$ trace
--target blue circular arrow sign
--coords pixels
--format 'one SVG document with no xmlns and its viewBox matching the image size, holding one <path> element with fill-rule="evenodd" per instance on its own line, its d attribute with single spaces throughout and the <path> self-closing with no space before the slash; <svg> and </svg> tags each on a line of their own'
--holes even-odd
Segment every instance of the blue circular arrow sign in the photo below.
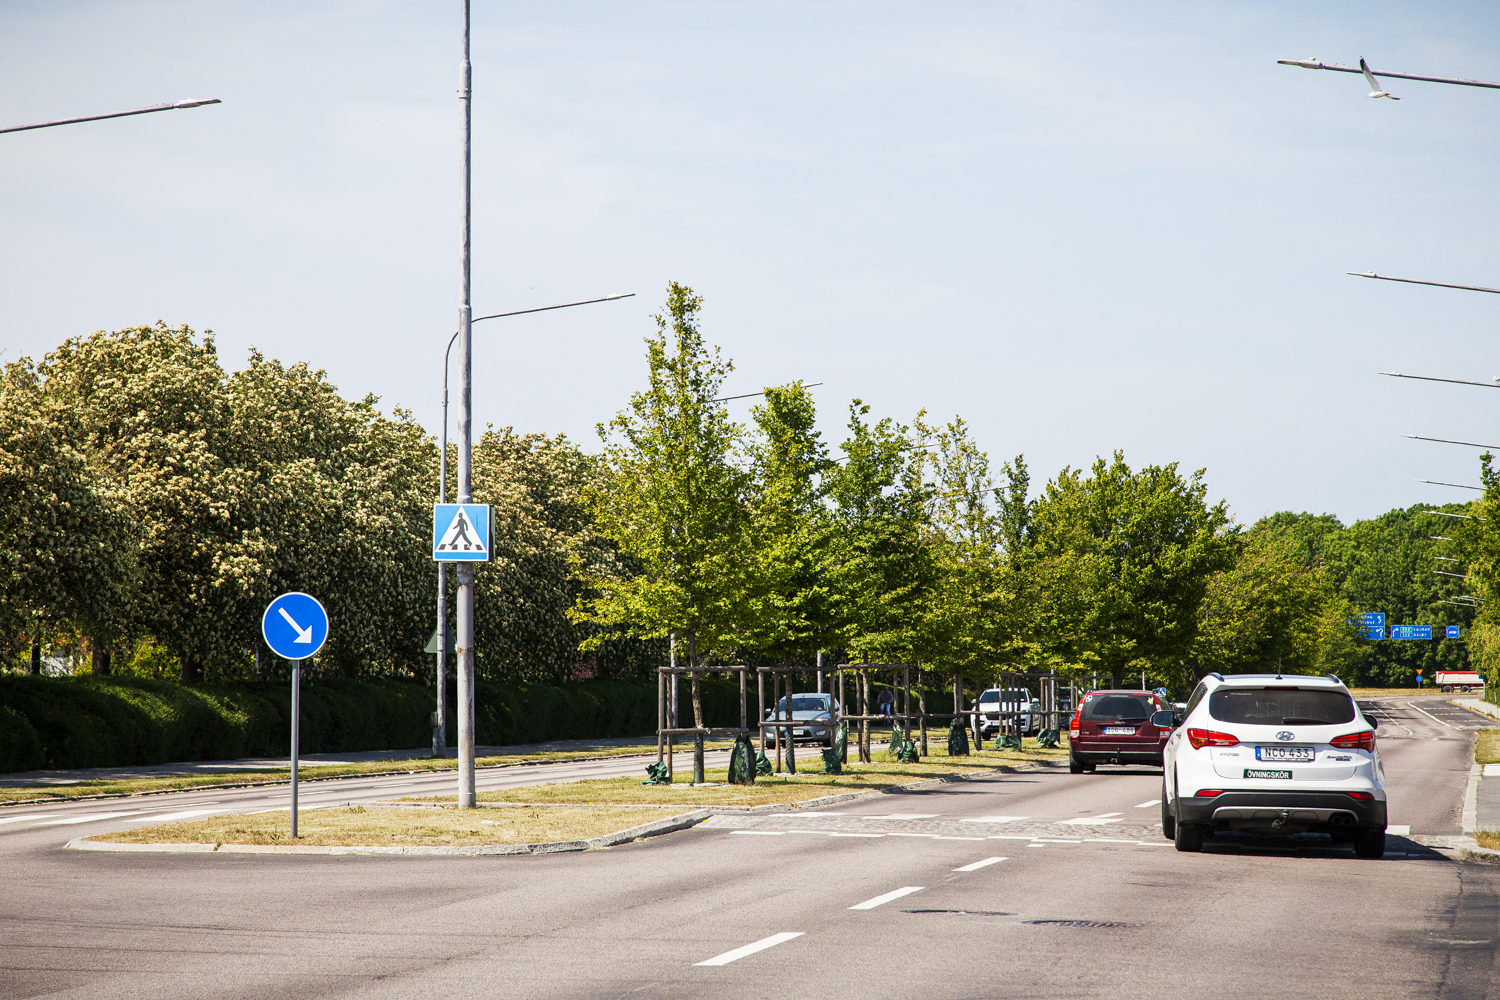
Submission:
<svg viewBox="0 0 1500 1000">
<path fill-rule="evenodd" d="M 327 640 L 329 632 L 329 620 L 326 610 L 316 598 L 302 592 L 291 592 L 277 597 L 266 609 L 262 622 L 262 634 L 269 648 L 278 655 L 288 660 L 301 660 L 311 657 L 319 651 Z"/>
</svg>

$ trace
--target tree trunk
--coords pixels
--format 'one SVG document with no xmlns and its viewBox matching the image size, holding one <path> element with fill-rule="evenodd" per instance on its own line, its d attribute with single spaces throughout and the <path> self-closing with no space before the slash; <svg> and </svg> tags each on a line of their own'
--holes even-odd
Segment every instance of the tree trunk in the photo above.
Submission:
<svg viewBox="0 0 1500 1000">
<path fill-rule="evenodd" d="M 201 681 L 203 674 L 201 656 L 196 650 L 183 656 L 181 661 L 180 680 L 182 684 L 195 684 Z"/>
<path fill-rule="evenodd" d="M 30 673 L 34 676 L 38 676 L 42 673 L 41 656 L 42 647 L 40 638 L 35 638 L 31 646 L 30 665 Z"/>
<path fill-rule="evenodd" d="M 111 672 L 111 654 L 108 646 L 102 646 L 96 639 L 92 646 L 91 661 L 92 674 L 102 676 L 108 676 Z"/>
<path fill-rule="evenodd" d="M 692 689 L 691 693 L 694 715 L 694 724 L 696 728 L 703 728 L 704 724 L 699 677 L 696 671 L 691 674 Z M 697 668 L 695 630 L 689 629 L 688 634 L 690 667 Z"/>
</svg>

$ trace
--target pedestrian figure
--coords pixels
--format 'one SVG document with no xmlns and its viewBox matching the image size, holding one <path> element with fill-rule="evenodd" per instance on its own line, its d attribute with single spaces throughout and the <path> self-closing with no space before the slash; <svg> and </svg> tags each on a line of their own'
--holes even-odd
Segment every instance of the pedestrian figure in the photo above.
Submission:
<svg viewBox="0 0 1500 1000">
<path fill-rule="evenodd" d="M 456 520 L 457 536 L 453 538 L 448 547 L 453 550 L 457 550 L 462 540 L 465 552 L 475 547 L 468 534 L 468 524 L 463 512 L 459 510 Z"/>
<path fill-rule="evenodd" d="M 894 714 L 895 697 L 893 691 L 888 688 L 882 691 L 879 697 L 879 707 L 881 714 L 892 718 Z"/>
</svg>

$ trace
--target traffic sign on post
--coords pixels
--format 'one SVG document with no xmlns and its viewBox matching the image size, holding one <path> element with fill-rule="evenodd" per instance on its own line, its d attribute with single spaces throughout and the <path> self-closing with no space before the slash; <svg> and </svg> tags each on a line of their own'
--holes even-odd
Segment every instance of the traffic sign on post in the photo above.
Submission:
<svg viewBox="0 0 1500 1000">
<path fill-rule="evenodd" d="M 1361 633 L 1365 638 L 1373 640 L 1380 640 L 1385 638 L 1385 612 L 1368 612 L 1361 615 Z"/>
<path fill-rule="evenodd" d="M 490 504 L 434 504 L 433 558 L 438 561 L 471 562 L 486 562 L 491 560 L 490 531 Z"/>
<path fill-rule="evenodd" d="M 262 618 L 262 635 L 272 651 L 293 663 L 292 680 L 290 758 L 290 795 L 291 837 L 298 838 L 298 766 L 300 731 L 300 671 L 301 661 L 314 655 L 323 647 L 329 635 L 329 621 L 325 607 L 315 598 L 302 592 L 291 592 L 280 596 L 269 604 Z"/>
<path fill-rule="evenodd" d="M 1394 640 L 1432 640 L 1432 625 L 1396 625 L 1391 627 L 1391 633 L 1390 638 Z"/>
<path fill-rule="evenodd" d="M 1461 626 L 1455 625 L 1449 625 L 1445 627 L 1446 634 L 1445 638 L 1461 638 Z"/>
</svg>

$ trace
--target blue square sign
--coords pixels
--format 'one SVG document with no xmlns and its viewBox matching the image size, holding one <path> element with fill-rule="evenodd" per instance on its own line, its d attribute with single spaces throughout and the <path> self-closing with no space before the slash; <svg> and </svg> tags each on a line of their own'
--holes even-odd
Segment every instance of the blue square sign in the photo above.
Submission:
<svg viewBox="0 0 1500 1000">
<path fill-rule="evenodd" d="M 1446 638 L 1461 638 L 1461 626 L 1457 625 L 1448 625 L 1446 628 Z"/>
<path fill-rule="evenodd" d="M 488 562 L 491 557 L 490 534 L 490 504 L 434 504 L 433 557 L 436 561 L 455 561 Z"/>
<path fill-rule="evenodd" d="M 1372 640 L 1380 640 L 1385 638 L 1385 631 L 1386 617 L 1384 612 L 1368 612 L 1361 615 L 1361 634 L 1366 638 Z"/>
</svg>

